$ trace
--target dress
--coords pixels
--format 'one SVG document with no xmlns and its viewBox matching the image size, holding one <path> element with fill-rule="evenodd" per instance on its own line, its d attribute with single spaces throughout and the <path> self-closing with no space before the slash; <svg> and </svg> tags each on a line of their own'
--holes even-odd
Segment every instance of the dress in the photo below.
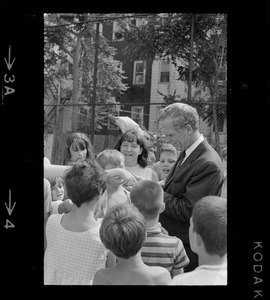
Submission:
<svg viewBox="0 0 270 300">
<path fill-rule="evenodd" d="M 96 271 L 105 267 L 108 251 L 101 242 L 99 235 L 100 224 L 89 230 L 84 232 L 74 232 L 64 229 L 60 223 L 63 215 L 58 214 L 54 214 L 49 217 L 46 228 L 47 244 L 44 260 L 44 285 L 91 285 Z"/>
<path fill-rule="evenodd" d="M 227 261 L 226 263 L 219 265 L 202 265 L 198 267 L 193 271 L 181 274 L 175 276 L 169 284 L 170 285 L 227 285 Z"/>
<path fill-rule="evenodd" d="M 161 232 L 161 225 L 159 222 L 159 225 L 152 227 L 147 228 L 147 237 L 143 244 L 141 252 L 141 256 L 144 263 L 150 266 L 160 266 L 166 268 L 170 273 L 172 269 L 178 269 L 183 268 L 189 264 L 189 259 L 186 254 L 185 249 L 181 240 L 174 236 L 170 236 Z"/>
<path fill-rule="evenodd" d="M 152 180 L 153 172 L 152 168 L 148 167 L 142 168 L 138 163 L 136 166 L 130 167 L 125 166 L 125 170 L 126 170 L 132 174 L 136 176 L 143 177 L 143 178 L 148 180 Z"/>
</svg>

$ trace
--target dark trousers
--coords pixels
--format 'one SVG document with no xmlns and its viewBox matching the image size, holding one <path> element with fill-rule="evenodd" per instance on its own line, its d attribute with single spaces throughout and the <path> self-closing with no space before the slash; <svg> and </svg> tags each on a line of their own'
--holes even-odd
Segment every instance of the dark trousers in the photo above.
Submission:
<svg viewBox="0 0 270 300">
<path fill-rule="evenodd" d="M 187 255 L 189 258 L 190 262 L 187 266 L 187 267 L 184 268 L 184 272 L 189 272 L 193 270 L 197 267 L 198 267 L 198 255 L 192 251 L 189 244 L 183 243 L 185 244 L 183 244 Z"/>
</svg>

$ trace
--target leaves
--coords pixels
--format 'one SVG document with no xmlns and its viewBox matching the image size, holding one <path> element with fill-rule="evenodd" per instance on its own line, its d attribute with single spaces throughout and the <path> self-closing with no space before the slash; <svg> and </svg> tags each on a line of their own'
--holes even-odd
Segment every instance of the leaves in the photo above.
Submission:
<svg viewBox="0 0 270 300">
<path fill-rule="evenodd" d="M 45 28 L 44 37 L 45 43 L 44 47 L 45 77 L 46 87 L 60 81 L 63 89 L 68 89 L 66 80 L 72 81 L 77 77 L 77 88 L 75 91 L 73 82 L 73 99 L 78 99 L 79 103 L 91 104 L 93 97 L 93 85 L 94 63 L 95 47 L 94 49 L 95 40 L 94 40 L 96 29 L 95 22 L 90 22 L 98 15 L 94 14 L 45 14 Z M 96 103 L 106 103 L 112 101 L 113 96 L 124 91 L 129 87 L 121 82 L 124 77 L 123 72 L 120 68 L 119 61 L 115 60 L 116 49 L 108 45 L 107 41 L 101 35 L 99 38 L 99 45 L 98 68 L 96 94 Z M 75 112 L 81 117 L 80 124 L 89 123 L 91 115 L 91 110 L 82 108 L 81 111 Z M 95 124 L 97 130 L 104 122 L 99 118 L 103 119 L 108 109 L 103 110 L 96 109 L 96 120 Z M 78 65 L 73 63 L 78 61 Z M 76 52 L 76 46 L 78 51 Z"/>
</svg>

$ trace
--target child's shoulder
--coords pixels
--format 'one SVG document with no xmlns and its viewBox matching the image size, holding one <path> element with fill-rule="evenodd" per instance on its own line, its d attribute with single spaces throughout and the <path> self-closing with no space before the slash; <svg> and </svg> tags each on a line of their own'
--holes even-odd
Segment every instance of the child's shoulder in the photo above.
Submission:
<svg viewBox="0 0 270 300">
<path fill-rule="evenodd" d="M 155 282 L 153 283 L 158 285 L 163 284 L 168 284 L 171 280 L 171 276 L 169 272 L 166 268 L 157 266 L 153 266 L 152 268 L 151 266 L 151 275 L 152 275 Z"/>
<path fill-rule="evenodd" d="M 115 278 L 113 268 L 106 268 L 108 269 L 103 268 L 101 269 L 99 269 L 95 274 L 93 281 L 93 285 L 111 285 L 112 283 L 112 279 L 115 280 Z"/>
</svg>

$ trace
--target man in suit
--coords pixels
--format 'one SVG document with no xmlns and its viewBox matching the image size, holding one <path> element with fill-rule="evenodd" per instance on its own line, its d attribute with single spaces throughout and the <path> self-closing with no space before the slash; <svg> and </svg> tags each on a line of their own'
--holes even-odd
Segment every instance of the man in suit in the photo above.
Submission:
<svg viewBox="0 0 270 300">
<path fill-rule="evenodd" d="M 214 195 L 220 196 L 221 191 L 224 178 L 224 168 L 219 154 L 212 148 L 199 131 L 199 117 L 195 108 L 189 105 L 182 103 L 174 103 L 160 110 L 158 118 L 159 128 L 165 136 L 166 142 L 170 143 L 182 152 L 165 181 L 164 192 L 165 211 L 160 215 L 160 221 L 163 227 L 168 231 L 169 235 L 174 235 L 180 238 L 184 245 L 187 254 L 190 260 L 190 264 L 185 269 L 185 273 L 194 269 L 198 266 L 198 256 L 190 248 L 188 233 L 189 227 L 189 222 L 194 204 L 204 196 Z"/>
</svg>

